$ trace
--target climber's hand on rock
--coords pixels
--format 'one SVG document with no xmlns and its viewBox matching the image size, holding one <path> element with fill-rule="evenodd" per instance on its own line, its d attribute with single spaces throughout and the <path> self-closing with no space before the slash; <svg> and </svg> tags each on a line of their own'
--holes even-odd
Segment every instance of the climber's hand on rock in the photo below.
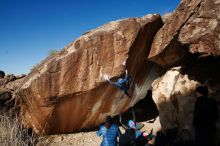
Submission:
<svg viewBox="0 0 220 146">
<path fill-rule="evenodd" d="M 103 78 L 104 80 L 109 81 L 110 81 L 109 77 L 106 75 L 104 75 Z"/>
</svg>

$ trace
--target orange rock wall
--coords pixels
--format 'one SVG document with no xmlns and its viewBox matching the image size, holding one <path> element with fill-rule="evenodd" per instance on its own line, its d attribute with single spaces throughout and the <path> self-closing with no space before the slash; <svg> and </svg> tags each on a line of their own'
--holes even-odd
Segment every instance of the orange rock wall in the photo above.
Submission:
<svg viewBox="0 0 220 146">
<path fill-rule="evenodd" d="M 151 85 L 152 80 L 157 76 L 156 66 L 146 60 L 153 38 L 158 29 L 162 26 L 162 21 L 159 15 L 148 15 L 142 18 L 132 18 L 111 22 L 100 27 L 85 34 L 65 48 L 57 54 L 46 59 L 31 72 L 27 77 L 17 95 L 20 100 L 21 114 L 23 123 L 28 127 L 32 127 L 35 132 L 39 134 L 66 133 L 78 131 L 84 128 L 88 128 L 96 126 L 104 121 L 105 116 L 109 114 L 113 116 L 123 112 L 146 95 L 147 90 Z M 128 73 L 132 76 L 133 79 L 130 91 L 132 98 L 128 98 L 123 92 L 107 83 L 102 77 L 107 74 L 113 81 L 120 77 L 124 77 L 125 69 L 128 69 Z"/>
</svg>

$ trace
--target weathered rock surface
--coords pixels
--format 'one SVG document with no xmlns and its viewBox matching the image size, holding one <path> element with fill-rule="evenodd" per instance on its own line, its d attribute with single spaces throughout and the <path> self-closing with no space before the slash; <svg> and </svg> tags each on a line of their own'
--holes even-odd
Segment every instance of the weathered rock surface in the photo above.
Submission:
<svg viewBox="0 0 220 146">
<path fill-rule="evenodd" d="M 6 76 L 5 77 L 0 79 L 0 89 L 3 88 L 5 89 L 3 90 L 7 90 L 11 92 L 12 92 L 16 90 L 20 87 L 21 87 L 22 82 L 23 82 L 25 76 L 27 76 L 23 74 L 21 75 L 16 76 L 12 74 Z"/>
<path fill-rule="evenodd" d="M 155 102 L 158 108 L 161 125 L 164 131 L 168 130 L 169 129 L 178 128 L 179 133 L 179 137 L 184 138 L 188 140 L 193 137 L 192 135 L 193 129 L 192 124 L 194 105 L 196 98 L 194 95 L 195 91 L 195 88 L 200 84 L 196 81 L 192 80 L 189 79 L 188 75 L 182 75 L 181 72 L 180 67 L 176 67 L 168 71 L 161 77 L 154 81 L 152 85 L 153 87 L 153 99 Z"/>
<path fill-rule="evenodd" d="M 13 110 L 9 110 L 12 109 L 14 107 L 15 103 L 14 92 L 16 90 L 21 86 L 21 83 L 24 78 L 23 77 L 25 76 L 21 76 L 18 80 L 14 75 L 7 75 L 0 79 L 0 114 L 6 114 L 10 113 L 10 115 L 14 115 L 16 113 L 11 113 L 15 111 Z"/>
<path fill-rule="evenodd" d="M 30 73 L 25 79 L 21 79 L 23 83 L 20 89 L 17 88 L 21 83 L 11 85 L 8 83 L 6 87 L 11 90 L 18 90 L 16 94 L 21 111 L 22 121 L 24 125 L 33 129 L 38 134 L 52 134 L 76 132 L 86 128 L 90 128 L 98 125 L 103 122 L 106 115 L 109 114 L 114 116 L 125 111 L 136 103 L 145 96 L 153 80 L 153 97 L 158 109 L 162 130 L 177 128 L 178 138 L 185 140 L 191 140 L 193 137 L 193 132 L 192 121 L 194 106 L 196 99 L 194 95 L 195 88 L 200 84 L 204 84 L 208 85 L 211 95 L 220 102 L 220 84 L 219 71 L 216 69 L 219 65 L 219 58 L 212 57 L 220 55 L 219 19 L 220 15 L 220 4 L 219 0 L 183 0 L 175 12 L 163 17 L 164 26 L 159 15 L 148 15 L 142 18 L 130 18 L 109 23 L 85 34 L 58 53 L 47 58 Z M 123 92 L 108 84 L 103 78 L 104 75 L 108 75 L 112 81 L 124 76 L 126 68 L 133 79 L 130 91 L 132 99 L 128 98 Z M 173 67 L 180 64 L 184 67 L 177 67 L 170 69 L 161 77 L 157 79 L 158 73 L 158 66 L 146 60 L 146 55 L 150 61 L 156 62 L 158 65 Z M 220 123 L 218 120 L 217 126 L 220 130 Z M 0 84 L 4 81 L 0 78 Z M 198 52 L 200 57 L 196 56 Z"/>
<path fill-rule="evenodd" d="M 148 88 L 157 75 L 156 67 L 151 63 L 146 60 L 154 36 L 158 30 L 162 25 L 162 21 L 159 15 L 148 15 L 142 18 L 131 18 L 112 22 L 89 32 L 85 34 L 57 54 L 48 58 L 35 68 L 25 79 L 24 83 L 17 93 L 18 100 L 20 98 L 21 113 L 23 122 L 27 127 L 31 127 L 38 134 L 42 133 L 46 134 L 57 133 L 66 133 L 81 130 L 79 129 L 87 128 L 99 125 L 104 119 L 107 114 L 116 115 L 124 111 L 141 99 L 145 97 Z M 128 69 L 128 73 L 133 77 L 130 93 L 133 99 L 128 98 L 125 94 L 103 80 L 103 75 L 108 75 L 113 80 L 124 75 L 125 69 Z"/>
<path fill-rule="evenodd" d="M 8 84 L 3 85 L 3 87 L 10 90 L 14 92 L 15 91 L 20 88 L 23 82 L 23 80 L 26 78 L 22 77 L 24 78 L 15 78 L 17 79 L 11 82 L 6 83 Z"/>
<path fill-rule="evenodd" d="M 5 78 L 0 78 L 0 86 L 6 85 L 8 83 L 17 79 L 16 78 L 13 74 L 11 74 L 4 77 Z"/>
<path fill-rule="evenodd" d="M 153 99 L 158 107 L 160 120 L 162 128 L 164 131 L 177 128 L 177 138 L 184 140 L 193 140 L 194 135 L 193 130 L 193 123 L 192 125 L 193 117 L 194 105 L 197 98 L 195 96 L 195 91 L 196 87 L 201 83 L 191 78 L 194 76 L 183 73 L 183 69 L 180 67 L 175 67 L 168 71 L 161 77 L 155 80 L 152 85 L 153 87 Z M 214 95 L 211 92 L 216 86 L 219 87 L 219 80 L 217 80 L 215 86 L 210 86 L 208 83 L 207 86 L 209 87 L 210 95 Z M 215 90 L 215 96 L 209 96 L 215 100 L 220 101 L 219 91 Z M 217 123 L 216 123 L 218 131 L 218 135 L 220 131 L 220 121 L 219 119 Z M 204 70 L 200 70 L 196 67 L 197 71 L 201 74 L 205 73 Z"/>
<path fill-rule="evenodd" d="M 172 16 L 167 17 L 164 25 L 158 32 L 155 37 L 152 46 L 152 48 L 148 57 L 151 60 L 161 65 L 170 65 L 180 60 L 188 51 L 192 53 L 199 53 L 205 56 L 209 55 L 218 56 L 220 55 L 220 39 L 219 35 L 220 29 L 220 4 L 219 0 L 182 0 L 182 1 L 178 8 L 170 15 Z"/>
</svg>

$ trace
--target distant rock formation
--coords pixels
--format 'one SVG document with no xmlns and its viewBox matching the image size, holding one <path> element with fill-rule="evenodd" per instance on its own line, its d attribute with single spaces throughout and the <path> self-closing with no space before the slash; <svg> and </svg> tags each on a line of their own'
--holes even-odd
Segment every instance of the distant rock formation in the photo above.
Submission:
<svg viewBox="0 0 220 146">
<path fill-rule="evenodd" d="M 146 96 L 147 91 L 150 87 L 152 82 L 157 76 L 157 67 L 145 59 L 149 52 L 151 44 L 156 33 L 162 25 L 162 21 L 160 15 L 147 15 L 142 18 L 130 18 L 111 22 L 87 33 L 83 35 L 60 52 L 47 58 L 30 73 L 26 78 L 22 86 L 17 93 L 21 110 L 23 124 L 32 128 L 35 132 L 39 134 L 66 133 L 78 131 L 82 129 L 97 126 L 104 121 L 106 115 L 117 115 L 123 112 L 140 100 Z M 111 85 L 103 79 L 103 75 L 108 75 L 112 81 L 124 76 L 125 69 L 128 69 L 128 74 L 132 76 L 132 82 L 130 92 L 132 98 L 127 97 L 123 92 Z"/>
<path fill-rule="evenodd" d="M 15 104 L 14 92 L 20 87 L 23 80 L 25 76 L 26 75 L 14 76 L 13 74 L 4 76 L 6 75 L 5 74 L 3 71 L 0 71 L 0 74 L 2 74 L 2 78 L 0 78 L 0 113 L 5 112 L 6 112 L 12 108 Z"/>
</svg>

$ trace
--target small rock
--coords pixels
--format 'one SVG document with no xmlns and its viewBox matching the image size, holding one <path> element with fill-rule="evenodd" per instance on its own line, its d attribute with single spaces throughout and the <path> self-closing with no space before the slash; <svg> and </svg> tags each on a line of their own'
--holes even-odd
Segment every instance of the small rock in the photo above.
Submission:
<svg viewBox="0 0 220 146">
<path fill-rule="evenodd" d="M 12 74 L 8 75 L 6 77 L 8 80 L 8 82 L 16 80 L 16 77 Z"/>
</svg>

